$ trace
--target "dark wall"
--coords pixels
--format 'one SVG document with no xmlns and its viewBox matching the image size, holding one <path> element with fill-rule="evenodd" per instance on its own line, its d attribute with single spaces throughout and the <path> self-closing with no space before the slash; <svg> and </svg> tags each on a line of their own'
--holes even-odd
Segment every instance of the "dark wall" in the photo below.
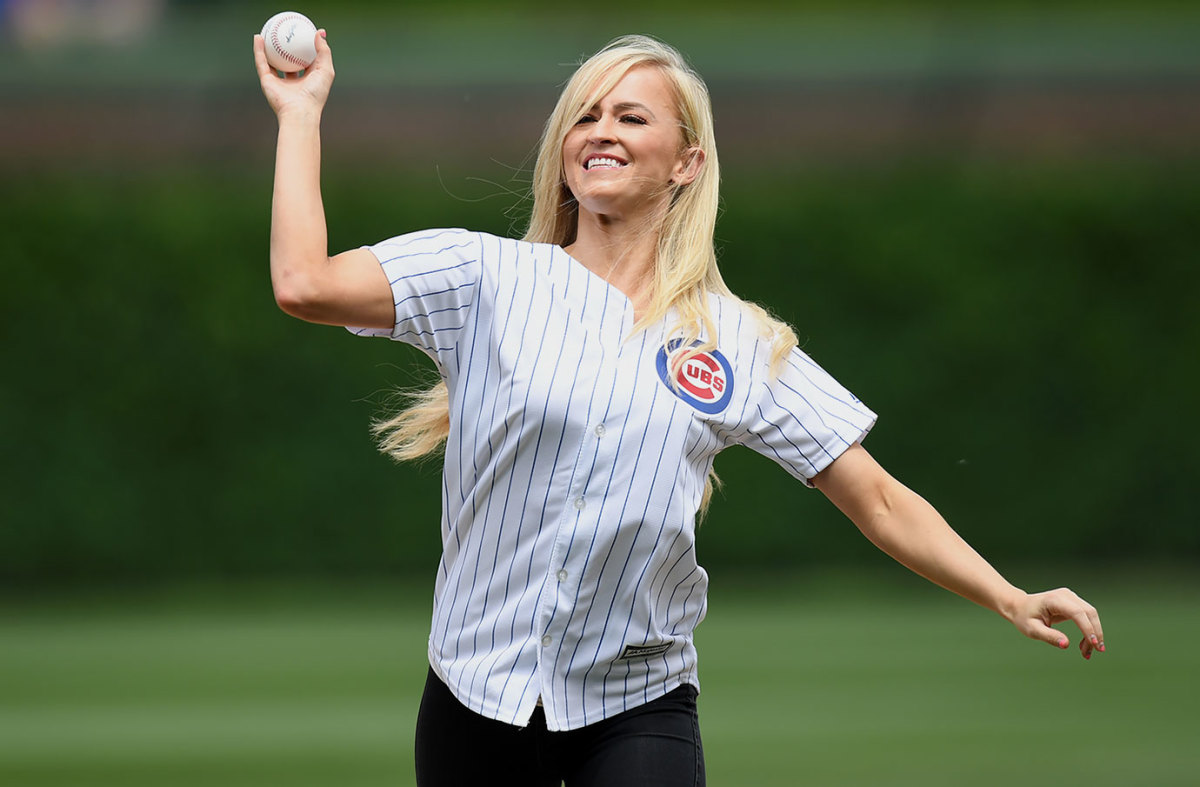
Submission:
<svg viewBox="0 0 1200 787">
<path fill-rule="evenodd" d="M 805 349 L 882 415 L 867 445 L 896 475 L 923 493 L 989 558 L 1200 557 L 1190 497 L 1199 451 L 1189 406 L 1197 386 L 1200 325 L 1194 311 L 1200 289 L 1192 225 L 1200 198 L 1200 161 L 981 164 L 951 167 L 934 162 L 797 170 L 786 177 L 730 174 L 718 234 L 730 286 L 794 324 Z M 374 451 L 366 429 L 394 386 L 411 385 L 429 364 L 407 347 L 292 320 L 274 308 L 267 273 L 270 160 L 249 167 L 131 174 L 27 173 L 0 184 L 4 209 L 0 429 L 7 449 L 0 481 L 0 579 L 12 585 L 142 580 L 184 576 L 432 573 L 438 547 L 438 467 L 398 467 Z M 829 504 L 762 458 L 739 448 L 717 460 L 726 483 L 701 531 L 701 560 L 712 568 L 857 559 L 872 551 Z M 454 225 L 508 233 L 513 197 L 465 201 L 432 173 L 410 176 L 328 172 L 324 183 L 332 248 L 349 248 L 419 226 Z"/>
</svg>

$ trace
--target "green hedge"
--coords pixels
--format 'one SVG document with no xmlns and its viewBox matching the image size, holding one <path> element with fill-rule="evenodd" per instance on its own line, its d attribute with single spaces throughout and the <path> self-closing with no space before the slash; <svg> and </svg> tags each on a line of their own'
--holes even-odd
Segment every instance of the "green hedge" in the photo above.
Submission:
<svg viewBox="0 0 1200 787">
<path fill-rule="evenodd" d="M 1200 288 L 1192 225 L 1200 199 L 1200 165 L 1138 163 L 1083 166 L 981 165 L 812 170 L 783 178 L 729 179 L 719 231 L 723 269 L 733 289 L 765 304 L 795 325 L 805 348 L 882 415 L 867 445 L 896 475 L 928 496 L 983 553 L 996 559 L 1200 556 L 1190 497 L 1199 441 L 1186 404 L 1195 396 L 1200 325 L 1194 310 Z M 433 573 L 438 547 L 438 467 L 397 467 L 373 451 L 366 427 L 392 389 L 429 365 L 408 347 L 291 320 L 274 308 L 266 268 L 270 178 L 268 162 L 252 175 L 217 171 L 128 176 L 32 176 L 0 186 L 6 229 L 0 238 L 6 284 L 0 291 L 5 375 L 0 383 L 0 424 L 8 449 L 0 490 L 7 508 L 0 531 L 0 578 L 11 585 L 161 579 L 179 576 Z M 733 450 L 717 461 L 727 485 L 701 530 L 700 559 L 713 568 L 863 559 L 873 551 L 823 499 L 749 451 Z M 416 227 L 450 224 L 506 233 L 512 198 L 463 201 L 431 176 L 353 175 L 325 179 L 332 247 L 345 249 Z"/>
</svg>

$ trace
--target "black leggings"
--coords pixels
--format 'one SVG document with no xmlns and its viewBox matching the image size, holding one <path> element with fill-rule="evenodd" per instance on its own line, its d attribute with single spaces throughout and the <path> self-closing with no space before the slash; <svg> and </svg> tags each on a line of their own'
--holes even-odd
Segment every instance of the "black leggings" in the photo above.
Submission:
<svg viewBox="0 0 1200 787">
<path fill-rule="evenodd" d="M 525 729 L 486 718 L 463 706 L 431 670 L 428 676 L 416 726 L 416 776 L 418 787 L 468 787 L 476 785 L 519 785 L 527 787 L 591 787 L 703 787 L 705 780 L 704 761 L 697 716 L 695 687 L 684 685 L 656 700 L 586 727 L 564 732 L 548 732 L 542 707 L 537 708 Z"/>
</svg>

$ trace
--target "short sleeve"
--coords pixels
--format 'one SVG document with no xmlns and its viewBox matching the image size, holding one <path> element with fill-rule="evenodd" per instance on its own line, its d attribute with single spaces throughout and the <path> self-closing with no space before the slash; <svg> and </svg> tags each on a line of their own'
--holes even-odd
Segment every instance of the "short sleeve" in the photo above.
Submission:
<svg viewBox="0 0 1200 787">
<path fill-rule="evenodd" d="M 796 478 L 812 487 L 811 479 L 853 444 L 862 440 L 874 425 L 877 415 L 798 348 L 793 349 L 777 376 L 758 380 L 748 402 L 746 432 L 740 442 L 776 462 Z"/>
<path fill-rule="evenodd" d="M 479 234 L 459 229 L 441 229 L 416 232 L 398 236 L 367 247 L 379 261 L 392 289 L 395 305 L 395 326 L 391 329 L 347 328 L 356 335 L 386 337 L 413 345 L 434 356 L 451 349 L 456 342 L 478 293 L 481 273 Z"/>
</svg>

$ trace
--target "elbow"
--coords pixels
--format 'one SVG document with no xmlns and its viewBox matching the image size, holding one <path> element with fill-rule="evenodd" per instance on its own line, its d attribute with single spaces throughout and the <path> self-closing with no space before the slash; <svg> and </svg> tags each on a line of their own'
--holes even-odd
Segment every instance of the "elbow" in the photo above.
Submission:
<svg viewBox="0 0 1200 787">
<path fill-rule="evenodd" d="M 307 311 L 307 300 L 298 288 L 292 286 L 282 287 L 275 284 L 274 289 L 275 302 L 279 309 L 290 316 L 303 319 Z"/>
<path fill-rule="evenodd" d="M 273 268 L 272 277 L 272 286 L 276 304 L 285 313 L 293 317 L 310 321 L 319 315 L 322 301 L 322 292 L 316 277 L 311 273 L 303 273 L 291 270 Z"/>
<path fill-rule="evenodd" d="M 868 539 L 880 547 L 894 539 L 900 505 L 904 489 L 889 478 L 873 486 L 869 499 L 864 500 L 861 508 L 853 519 L 860 530 Z"/>
</svg>

